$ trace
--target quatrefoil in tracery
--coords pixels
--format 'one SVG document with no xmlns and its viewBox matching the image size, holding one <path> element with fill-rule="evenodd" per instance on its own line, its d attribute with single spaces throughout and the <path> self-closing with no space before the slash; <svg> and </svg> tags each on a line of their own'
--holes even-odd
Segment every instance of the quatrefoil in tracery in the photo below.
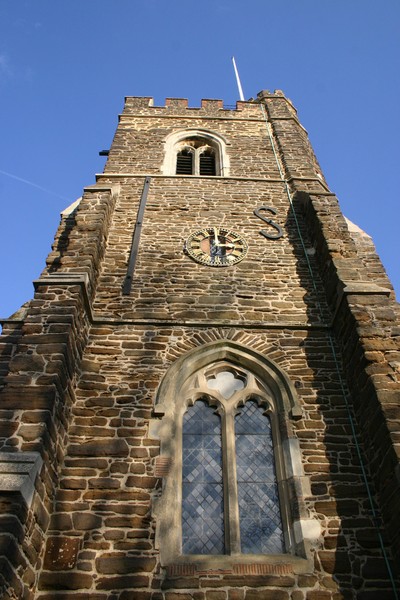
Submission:
<svg viewBox="0 0 400 600">
<path fill-rule="evenodd" d="M 236 391 L 241 390 L 245 387 L 245 383 L 242 378 L 237 377 L 230 371 L 221 371 L 207 379 L 207 384 L 209 388 L 217 391 L 227 400 L 233 396 Z"/>
</svg>

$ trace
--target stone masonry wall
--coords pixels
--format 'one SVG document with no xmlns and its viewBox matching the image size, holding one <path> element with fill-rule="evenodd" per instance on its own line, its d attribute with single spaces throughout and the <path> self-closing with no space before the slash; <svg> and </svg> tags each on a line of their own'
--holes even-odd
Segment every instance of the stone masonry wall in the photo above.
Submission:
<svg viewBox="0 0 400 600">
<path fill-rule="evenodd" d="M 61 588 L 76 594 L 78 590 L 97 598 L 121 598 L 167 600 L 247 598 L 340 598 L 353 597 L 344 591 L 359 587 L 385 589 L 383 562 L 375 558 L 378 548 L 376 533 L 365 503 L 365 493 L 347 415 L 337 378 L 333 375 L 335 367 L 326 334 L 321 332 L 259 330 L 211 329 L 200 331 L 196 328 L 111 326 L 103 325 L 92 328 L 90 341 L 86 349 L 69 432 L 69 444 L 48 534 L 43 570 L 39 582 L 39 597 L 48 600 Z M 279 577 L 277 571 L 243 578 L 231 573 L 194 573 L 183 578 L 161 569 L 154 539 L 156 522 L 152 514 L 153 499 L 161 492 L 161 480 L 157 473 L 158 441 L 149 437 L 148 430 L 156 389 L 167 368 L 179 357 L 196 347 L 217 339 L 231 339 L 267 355 L 283 368 L 297 387 L 304 417 L 295 424 L 304 459 L 304 467 L 311 480 L 311 496 L 304 498 L 310 514 L 319 520 L 322 532 L 320 547 L 314 558 L 315 570 L 307 576 L 291 572 Z"/>
<path fill-rule="evenodd" d="M 226 139 L 230 160 L 230 175 L 241 177 L 278 177 L 278 172 L 272 149 L 265 144 L 267 132 L 264 116 L 260 106 L 256 104 L 238 103 L 238 110 L 223 110 L 220 101 L 203 101 L 201 108 L 187 108 L 187 102 L 175 104 L 170 103 L 163 107 L 153 107 L 139 98 L 127 98 L 110 151 L 105 170 L 106 174 L 112 173 L 161 174 L 165 156 L 165 143 L 168 135 L 177 131 L 201 128 L 222 135 Z"/>
<path fill-rule="evenodd" d="M 120 179 L 120 190 L 108 241 L 108 249 L 102 268 L 99 287 L 94 306 L 96 313 L 103 316 L 139 319 L 145 319 L 149 316 L 160 319 L 194 321 L 275 322 L 284 320 L 289 323 L 306 323 L 309 319 L 320 322 L 321 316 L 316 304 L 324 305 L 323 316 L 328 315 L 323 293 L 318 296 L 311 283 L 304 254 L 282 184 L 278 182 L 229 180 L 208 178 L 184 178 L 158 177 L 152 179 L 142 226 L 141 239 L 131 294 L 123 297 L 120 292 L 127 270 L 128 255 L 144 178 L 133 177 Z M 185 241 L 193 231 L 215 224 L 234 230 L 247 240 L 249 248 L 246 260 L 228 269 L 216 268 L 210 269 L 196 263 L 183 252 Z M 274 218 L 286 234 L 280 240 L 269 240 L 260 234 L 260 229 L 274 230 L 254 215 L 254 210 L 264 205 L 273 207 L 278 213 Z M 302 231 L 305 242 L 311 248 L 304 225 Z M 314 263 L 315 259 L 311 254 L 308 259 Z M 316 285 L 323 289 L 317 278 Z"/>
</svg>

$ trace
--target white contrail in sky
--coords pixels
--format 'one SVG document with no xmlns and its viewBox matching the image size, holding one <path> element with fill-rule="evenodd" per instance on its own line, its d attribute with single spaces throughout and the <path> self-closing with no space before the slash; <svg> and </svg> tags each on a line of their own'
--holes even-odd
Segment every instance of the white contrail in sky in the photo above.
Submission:
<svg viewBox="0 0 400 600">
<path fill-rule="evenodd" d="M 42 191 L 55 196 L 68 202 L 71 200 L 67 198 L 58 194 L 39 185 L 27 180 L 20 177 L 4 171 L 0 169 L 0 174 L 2 174 L 18 181 L 19 181 L 36 188 Z"/>
</svg>

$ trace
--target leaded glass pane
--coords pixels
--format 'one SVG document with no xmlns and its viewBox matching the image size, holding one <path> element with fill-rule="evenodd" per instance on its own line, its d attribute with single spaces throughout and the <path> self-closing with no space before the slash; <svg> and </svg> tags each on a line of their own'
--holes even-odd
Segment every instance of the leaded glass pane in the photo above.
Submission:
<svg viewBox="0 0 400 600">
<path fill-rule="evenodd" d="M 235 419 L 236 435 L 236 451 L 241 543 L 241 553 L 284 553 L 282 526 L 279 504 L 270 420 L 268 416 L 263 414 L 264 409 L 259 407 L 255 402 L 251 401 L 246 403 L 241 412 Z"/>
<path fill-rule="evenodd" d="M 182 459 L 183 466 L 182 485 L 182 550 L 184 554 L 224 554 L 224 541 L 223 495 L 222 474 L 221 429 L 220 419 L 215 410 L 202 401 L 198 401 L 184 414 L 183 425 L 183 436 Z"/>
</svg>

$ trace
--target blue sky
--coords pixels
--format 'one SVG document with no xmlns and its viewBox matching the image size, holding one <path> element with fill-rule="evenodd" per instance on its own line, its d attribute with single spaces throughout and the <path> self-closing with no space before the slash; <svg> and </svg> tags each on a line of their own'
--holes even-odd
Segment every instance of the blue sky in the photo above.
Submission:
<svg viewBox="0 0 400 600">
<path fill-rule="evenodd" d="M 247 3 L 240 0 L 73 0 L 0 0 L 0 199 L 1 203 L 0 264 L 1 285 L 0 317 L 8 316 L 33 295 L 32 280 L 40 276 L 59 221 L 59 212 L 82 194 L 82 187 L 95 183 L 95 173 L 102 171 L 105 160 L 97 155 L 100 150 L 109 148 L 126 95 L 153 96 L 157 104 L 163 105 L 165 97 L 187 97 L 191 106 L 199 106 L 201 98 L 221 98 L 230 106 L 238 99 L 230 55 L 236 57 L 246 98 L 254 96 L 262 89 L 282 89 L 297 107 L 301 122 L 305 126 L 331 189 L 338 195 L 344 214 L 371 235 L 400 298 L 399 235 L 399 113 L 400 4 L 399 0 L 253 0 Z"/>
</svg>

